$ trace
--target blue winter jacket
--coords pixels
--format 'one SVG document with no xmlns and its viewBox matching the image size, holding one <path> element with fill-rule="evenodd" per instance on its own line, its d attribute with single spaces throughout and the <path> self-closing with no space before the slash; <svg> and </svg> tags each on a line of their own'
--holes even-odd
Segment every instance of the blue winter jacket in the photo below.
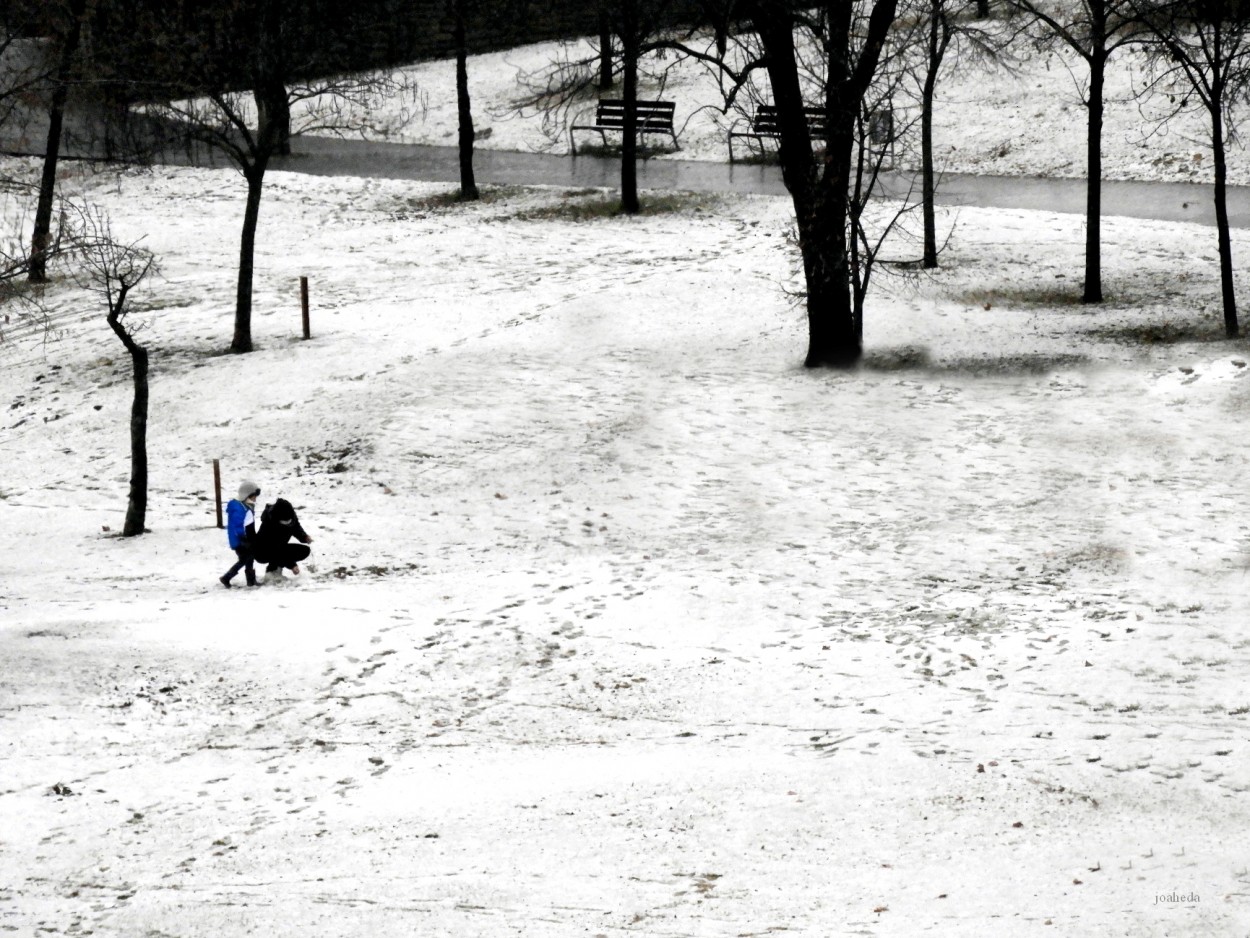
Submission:
<svg viewBox="0 0 1250 938">
<path fill-rule="evenodd" d="M 227 508 L 227 534 L 230 547 L 236 550 L 241 547 L 249 544 L 254 533 L 254 517 L 253 510 L 237 499 L 229 501 Z"/>
</svg>

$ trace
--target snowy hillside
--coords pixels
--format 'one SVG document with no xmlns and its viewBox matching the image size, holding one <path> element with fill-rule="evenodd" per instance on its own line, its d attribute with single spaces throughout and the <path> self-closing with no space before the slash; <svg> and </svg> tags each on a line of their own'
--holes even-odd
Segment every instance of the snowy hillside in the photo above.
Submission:
<svg viewBox="0 0 1250 938">
<path fill-rule="evenodd" d="M 649 194 L 650 214 L 618 218 L 605 192 L 494 189 L 486 205 L 458 207 L 438 185 L 272 173 L 261 215 L 254 354 L 228 356 L 243 184 L 231 170 L 166 169 L 92 176 L 73 166 L 62 179 L 159 255 L 163 275 L 138 294 L 153 359 L 150 534 L 120 539 L 128 475 L 129 362 L 92 298 L 67 280 L 50 290 L 53 330 L 45 336 L 10 306 L 0 350 L 0 870 L 0 928 L 17 935 L 607 936 L 1243 935 L 1250 881 L 1238 832 L 1250 825 L 1247 430 L 1250 348 L 1221 340 L 1212 231 L 1111 218 L 1105 227 L 1108 305 L 1088 310 L 1075 303 L 1083 231 L 1077 217 L 970 209 L 943 217 L 955 234 L 938 273 L 882 279 L 868 311 L 865 366 L 853 373 L 803 371 L 804 330 L 785 199 Z M 316 551 L 299 578 L 225 591 L 216 580 L 233 558 L 214 519 L 211 463 L 218 458 L 228 496 L 245 476 L 296 505 Z M 313 339 L 300 340 L 298 276 L 311 278 Z"/>
</svg>

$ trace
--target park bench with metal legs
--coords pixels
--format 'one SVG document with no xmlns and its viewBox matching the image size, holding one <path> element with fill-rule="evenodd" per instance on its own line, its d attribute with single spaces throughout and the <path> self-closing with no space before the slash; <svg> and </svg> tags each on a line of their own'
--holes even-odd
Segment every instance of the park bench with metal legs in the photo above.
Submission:
<svg viewBox="0 0 1250 938">
<path fill-rule="evenodd" d="M 636 132 L 639 138 L 646 134 L 667 134 L 672 138 L 675 149 L 680 149 L 673 125 L 674 120 L 675 102 L 663 101 L 641 101 L 636 101 Z M 598 102 L 594 123 L 570 126 L 570 152 L 575 156 L 577 152 L 574 140 L 574 131 L 598 131 L 604 144 L 607 144 L 606 131 L 624 132 L 625 119 L 625 101 L 618 99 L 602 99 Z"/>
<path fill-rule="evenodd" d="M 869 152 L 882 158 L 882 168 L 893 166 L 895 142 L 894 115 L 892 105 L 887 101 L 885 106 L 872 111 L 868 117 L 867 141 Z M 750 131 L 729 131 L 728 140 L 730 163 L 735 162 L 733 143 L 735 137 L 745 137 L 760 140 L 768 138 L 776 139 L 780 137 L 780 127 L 776 105 L 760 105 L 752 121 Z M 818 107 L 804 107 L 804 113 L 810 139 L 827 142 L 828 137 L 828 125 L 825 109 Z"/>
<path fill-rule="evenodd" d="M 760 105 L 752 119 L 750 131 L 730 131 L 728 135 L 729 157 L 731 163 L 735 161 L 733 142 L 735 138 L 776 139 L 780 138 L 780 125 L 778 111 L 775 105 Z M 804 112 L 809 136 L 814 140 L 826 141 L 827 137 L 827 121 L 825 109 L 818 107 L 804 107 Z"/>
</svg>

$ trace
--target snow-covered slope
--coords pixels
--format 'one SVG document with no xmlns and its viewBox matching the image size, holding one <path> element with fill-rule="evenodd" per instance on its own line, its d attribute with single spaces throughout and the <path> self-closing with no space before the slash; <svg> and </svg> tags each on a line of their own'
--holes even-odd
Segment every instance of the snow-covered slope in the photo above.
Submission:
<svg viewBox="0 0 1250 938">
<path fill-rule="evenodd" d="M 262 212 L 254 354 L 227 356 L 242 183 L 231 171 L 175 169 L 92 177 L 68 167 L 64 184 L 109 210 L 119 236 L 145 236 L 164 273 L 139 294 L 153 357 L 150 534 L 119 539 L 128 476 L 129 365 L 95 301 L 68 281 L 54 286 L 49 342 L 9 304 L 0 351 L 0 777 L 0 926 L 16 934 L 339 935 L 1240 935 L 1246 921 L 1247 698 L 1247 346 L 1219 340 L 1213 235 L 1205 228 L 1107 221 L 1108 306 L 1075 304 L 1082 238 L 1079 218 L 963 209 L 937 274 L 881 279 L 866 322 L 868 359 L 857 373 L 808 372 L 785 199 L 679 196 L 640 218 L 613 217 L 604 193 L 492 189 L 487 205 L 456 207 L 436 185 L 272 174 Z M 227 592 L 215 580 L 232 559 L 213 517 L 211 461 L 218 458 L 229 494 L 243 476 L 296 503 L 316 551 L 300 578 Z M 313 341 L 300 340 L 298 276 L 311 277 Z"/>
</svg>

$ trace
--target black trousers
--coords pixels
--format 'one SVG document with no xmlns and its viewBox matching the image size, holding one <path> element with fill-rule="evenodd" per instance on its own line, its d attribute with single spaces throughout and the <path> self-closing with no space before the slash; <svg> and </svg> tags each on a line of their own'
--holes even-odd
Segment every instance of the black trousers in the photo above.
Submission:
<svg viewBox="0 0 1250 938">
<path fill-rule="evenodd" d="M 256 559 L 267 564 L 266 572 L 272 572 L 283 568 L 290 569 L 310 555 L 311 549 L 306 545 L 298 543 L 282 545 L 263 556 L 258 555 Z"/>
<path fill-rule="evenodd" d="M 245 570 L 246 582 L 250 585 L 255 585 L 256 579 L 254 568 L 254 559 L 249 548 L 242 547 L 234 549 L 239 561 L 231 566 L 224 576 L 225 581 L 231 580 L 241 569 Z"/>
</svg>

